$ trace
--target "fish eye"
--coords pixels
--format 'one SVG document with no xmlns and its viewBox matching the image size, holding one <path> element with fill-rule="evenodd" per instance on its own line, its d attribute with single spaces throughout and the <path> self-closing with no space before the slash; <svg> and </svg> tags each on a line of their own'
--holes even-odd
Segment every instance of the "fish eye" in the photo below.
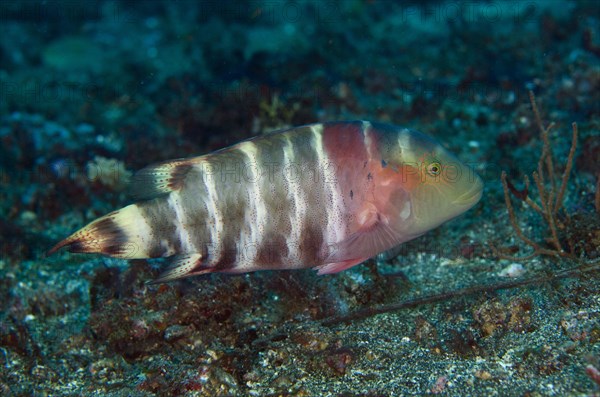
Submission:
<svg viewBox="0 0 600 397">
<path fill-rule="evenodd" d="M 431 176 L 438 176 L 441 172 L 441 168 L 442 170 L 441 164 L 438 162 L 433 162 L 427 165 L 427 173 Z"/>
</svg>

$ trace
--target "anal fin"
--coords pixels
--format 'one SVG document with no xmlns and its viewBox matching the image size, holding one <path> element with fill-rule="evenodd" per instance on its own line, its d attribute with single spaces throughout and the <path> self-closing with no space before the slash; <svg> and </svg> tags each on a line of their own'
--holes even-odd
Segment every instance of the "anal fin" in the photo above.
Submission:
<svg viewBox="0 0 600 397">
<path fill-rule="evenodd" d="M 152 284 L 168 282 L 179 279 L 202 274 L 209 273 L 213 271 L 212 267 L 205 266 L 202 254 L 196 253 L 195 254 L 183 255 L 177 256 L 173 258 L 171 264 L 160 274 L 158 278 L 148 282 Z"/>
</svg>

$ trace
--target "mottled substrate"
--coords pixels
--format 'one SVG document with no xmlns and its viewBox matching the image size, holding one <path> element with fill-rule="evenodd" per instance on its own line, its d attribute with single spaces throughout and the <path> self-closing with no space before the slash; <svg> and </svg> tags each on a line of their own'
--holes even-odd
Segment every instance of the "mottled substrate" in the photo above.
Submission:
<svg viewBox="0 0 600 397">
<path fill-rule="evenodd" d="M 439 259 L 430 254 L 410 254 L 405 257 L 404 278 L 397 275 L 377 276 L 372 265 L 366 265 L 338 276 L 319 277 L 307 272 L 262 273 L 245 276 L 214 276 L 172 285 L 147 286 L 142 282 L 157 273 L 140 260 L 126 267 L 116 261 L 91 260 L 79 266 L 67 265 L 71 271 L 61 270 L 62 260 L 41 267 L 35 262 L 24 262 L 19 277 L 26 281 L 14 285 L 1 332 L 5 358 L 1 371 L 4 387 L 16 394 L 43 390 L 71 394 L 150 395 L 195 392 L 199 395 L 300 395 L 366 395 L 417 394 L 441 388 L 460 395 L 566 394 L 593 390 L 583 367 L 598 354 L 599 327 L 597 281 L 592 278 L 560 281 L 547 285 L 454 300 L 377 317 L 347 325 L 324 327 L 316 320 L 357 306 L 396 301 L 404 296 L 416 296 L 494 280 L 498 265 L 482 258 L 474 261 Z M 533 262 L 527 273 L 556 267 L 553 263 Z M 391 266 L 382 266 L 382 271 L 391 271 Z"/>
<path fill-rule="evenodd" d="M 304 18 L 290 24 L 281 7 L 261 18 L 266 8 L 253 8 L 247 13 L 232 5 L 206 9 L 155 2 L 132 9 L 111 1 L 94 10 L 73 9 L 65 15 L 49 12 L 39 27 L 34 21 L 41 9 L 0 3 L 6 31 L 0 38 L 0 59 L 7 73 L 0 73 L 0 173 L 2 188 L 0 231 L 0 395 L 233 395 L 378 396 L 441 393 L 452 395 L 586 395 L 600 392 L 584 370 L 590 364 L 600 368 L 600 301 L 598 272 L 529 287 L 458 298 L 345 324 L 322 326 L 321 320 L 360 308 L 505 280 L 501 274 L 535 277 L 575 266 L 560 259 L 539 258 L 523 263 L 523 270 L 495 258 L 491 246 L 504 246 L 522 254 L 506 216 L 499 176 L 502 168 L 515 180 L 536 168 L 540 144 L 525 89 L 535 89 L 544 117 L 559 123 L 552 137 L 559 169 L 569 149 L 568 124 L 577 120 L 581 136 L 575 169 L 565 205 L 567 210 L 586 220 L 580 250 L 597 256 L 593 187 L 598 173 L 600 78 L 598 8 L 592 3 L 537 2 L 531 10 L 514 8 L 502 19 L 478 18 L 476 2 L 460 17 L 441 24 L 445 3 L 430 2 L 434 13 L 396 6 L 391 2 L 345 2 L 335 10 L 303 4 Z M 487 183 L 484 200 L 466 215 L 407 245 L 393 261 L 366 264 L 337 275 L 318 277 L 311 271 L 258 273 L 241 276 L 213 275 L 166 285 L 145 285 L 165 266 L 160 262 L 126 261 L 62 253 L 44 259 L 42 252 L 80 225 L 127 202 L 118 177 L 154 161 L 202 153 L 276 127 L 313 121 L 362 117 L 411 126 L 436 135 L 465 161 L 474 162 Z M 519 220 L 527 234 L 542 242 L 544 224 L 537 216 L 520 212 Z M 104 158 L 111 169 L 102 170 L 95 158 Z M 93 170 L 110 174 L 88 179 Z M 94 62 L 100 52 L 105 61 Z"/>
</svg>

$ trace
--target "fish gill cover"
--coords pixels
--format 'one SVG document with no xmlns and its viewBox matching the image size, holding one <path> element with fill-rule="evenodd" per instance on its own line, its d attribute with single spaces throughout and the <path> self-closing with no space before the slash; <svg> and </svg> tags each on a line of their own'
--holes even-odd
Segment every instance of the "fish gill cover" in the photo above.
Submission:
<svg viewBox="0 0 600 397">
<path fill-rule="evenodd" d="M 238 395 L 473 395 L 590 395 L 599 392 L 600 345 L 598 269 L 600 238 L 600 8 L 595 1 L 463 2 L 320 1 L 182 2 L 73 1 L 0 1 L 0 208 L 0 395 Z M 311 270 L 281 270 L 238 275 L 211 274 L 165 284 L 147 284 L 169 265 L 160 259 L 126 260 L 61 252 L 47 258 L 44 253 L 59 240 L 96 218 L 133 202 L 128 191 L 138 169 L 167 160 L 199 156 L 274 130 L 314 123 L 359 118 L 423 131 L 480 175 L 486 185 L 481 201 L 462 216 L 394 250 L 338 274 L 318 276 Z M 377 166 L 392 171 L 394 163 L 384 159 Z"/>
</svg>

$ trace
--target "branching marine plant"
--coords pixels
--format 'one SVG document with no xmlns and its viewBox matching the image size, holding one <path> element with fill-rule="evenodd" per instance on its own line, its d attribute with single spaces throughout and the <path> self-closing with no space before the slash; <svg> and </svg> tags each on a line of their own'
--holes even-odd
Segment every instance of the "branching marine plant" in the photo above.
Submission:
<svg viewBox="0 0 600 397">
<path fill-rule="evenodd" d="M 585 221 L 577 214 L 570 214 L 564 207 L 564 202 L 577 146 L 578 134 L 577 124 L 572 122 L 572 131 L 571 144 L 559 185 L 557 179 L 549 133 L 556 123 L 551 123 L 545 128 L 533 94 L 530 90 L 529 95 L 532 108 L 540 134 L 542 148 L 536 170 L 532 175 L 539 196 L 536 202 L 531 195 L 529 176 L 523 175 L 524 188 L 520 191 L 508 180 L 506 172 L 502 171 L 501 178 L 505 201 L 511 226 L 519 240 L 532 249 L 532 253 L 520 257 L 505 253 L 505 249 L 500 249 L 496 251 L 500 258 L 520 262 L 541 255 L 560 257 L 586 262 L 595 258 L 598 254 L 596 249 L 597 245 L 592 241 L 589 249 L 585 246 L 581 247 L 581 238 L 598 239 L 600 245 L 600 222 L 597 217 L 600 212 L 600 175 L 595 194 L 595 204 L 596 214 L 591 218 L 586 217 Z M 511 194 L 543 218 L 548 234 L 544 243 L 540 243 L 527 236 L 519 225 L 515 209 L 512 203 Z"/>
</svg>

